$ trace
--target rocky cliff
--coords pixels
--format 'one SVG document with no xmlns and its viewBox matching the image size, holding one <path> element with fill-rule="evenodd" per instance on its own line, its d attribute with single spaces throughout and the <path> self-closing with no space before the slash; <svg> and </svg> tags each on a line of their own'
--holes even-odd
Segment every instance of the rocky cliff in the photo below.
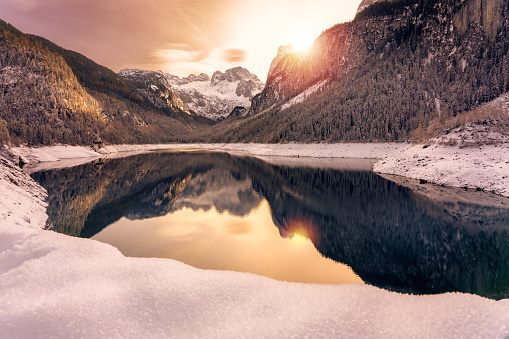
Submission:
<svg viewBox="0 0 509 339">
<path fill-rule="evenodd" d="M 461 5 L 458 11 L 454 13 L 453 21 L 454 25 L 458 30 L 460 34 L 465 34 L 470 26 L 475 25 L 481 26 L 485 35 L 493 42 L 496 38 L 498 33 L 505 28 L 505 37 L 508 36 L 506 23 L 508 11 L 508 0 L 466 0 Z"/>
</svg>

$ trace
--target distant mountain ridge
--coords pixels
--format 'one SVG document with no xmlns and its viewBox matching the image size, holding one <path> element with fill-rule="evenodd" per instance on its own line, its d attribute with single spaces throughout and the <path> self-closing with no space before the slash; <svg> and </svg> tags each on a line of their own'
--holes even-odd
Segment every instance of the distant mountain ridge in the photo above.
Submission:
<svg viewBox="0 0 509 339">
<path fill-rule="evenodd" d="M 47 145 L 55 143 L 74 144 L 91 144 L 101 141 L 112 143 L 136 143 L 181 141 L 188 137 L 191 129 L 199 129 L 200 123 L 182 111 L 178 104 L 162 107 L 149 100 L 135 85 L 122 79 L 119 75 L 78 53 L 64 49 L 43 38 L 23 33 L 0 19 L 0 129 L 1 143 L 22 143 L 32 145 Z"/>
</svg>

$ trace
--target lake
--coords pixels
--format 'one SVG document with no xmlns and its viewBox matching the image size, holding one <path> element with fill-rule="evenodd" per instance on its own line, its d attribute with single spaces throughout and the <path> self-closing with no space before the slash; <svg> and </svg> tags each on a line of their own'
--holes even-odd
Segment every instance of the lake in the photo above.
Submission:
<svg viewBox="0 0 509 339">
<path fill-rule="evenodd" d="M 284 281 L 337 284 L 346 283 L 364 283 L 401 293 L 428 294 L 459 291 L 497 299 L 509 298 L 509 199 L 489 193 L 453 188 L 440 187 L 399 177 L 381 176 L 367 169 L 339 165 L 320 167 L 319 163 L 301 162 L 297 158 L 285 164 L 267 162 L 256 158 L 209 152 L 167 152 L 144 154 L 115 159 L 103 159 L 70 168 L 44 170 L 30 175 L 49 191 L 48 222 L 54 231 L 108 243 L 116 247 L 126 256 L 171 258 L 199 268 L 249 272 Z"/>
</svg>

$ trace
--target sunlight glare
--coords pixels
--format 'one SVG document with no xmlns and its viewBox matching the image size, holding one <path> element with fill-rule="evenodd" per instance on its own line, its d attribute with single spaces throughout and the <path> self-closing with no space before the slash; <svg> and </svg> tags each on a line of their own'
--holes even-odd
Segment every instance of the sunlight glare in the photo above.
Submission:
<svg viewBox="0 0 509 339">
<path fill-rule="evenodd" d="M 308 236 L 305 234 L 298 232 L 294 232 L 290 238 L 290 240 L 296 245 L 303 245 L 312 244 L 312 243 Z"/>
<path fill-rule="evenodd" d="M 316 37 L 308 32 L 298 32 L 293 38 L 289 39 L 289 42 L 293 47 L 296 52 L 305 53 L 307 53 L 313 44 Z"/>
</svg>

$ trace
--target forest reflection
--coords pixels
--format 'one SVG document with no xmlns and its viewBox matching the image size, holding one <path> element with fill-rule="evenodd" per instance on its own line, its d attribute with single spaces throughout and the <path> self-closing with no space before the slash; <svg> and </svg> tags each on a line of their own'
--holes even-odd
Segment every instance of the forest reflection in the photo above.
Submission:
<svg viewBox="0 0 509 339">
<path fill-rule="evenodd" d="M 449 199 L 438 199 L 395 183 L 369 171 L 349 171 L 303 167 L 276 166 L 255 158 L 231 156 L 226 153 L 153 153 L 118 159 L 102 160 L 71 168 L 33 173 L 33 177 L 47 189 L 49 194 L 48 220 L 58 232 L 81 237 L 92 237 L 114 223 L 167 217 L 184 211 L 211 212 L 246 218 L 256 212 L 266 202 L 272 225 L 282 238 L 307 237 L 322 256 L 347 265 L 366 283 L 394 291 L 422 294 L 456 291 L 472 293 L 496 299 L 509 298 L 509 216 L 508 201 L 479 194 L 479 202 L 457 196 Z M 242 227 L 237 224 L 232 230 L 242 233 Z"/>
</svg>

